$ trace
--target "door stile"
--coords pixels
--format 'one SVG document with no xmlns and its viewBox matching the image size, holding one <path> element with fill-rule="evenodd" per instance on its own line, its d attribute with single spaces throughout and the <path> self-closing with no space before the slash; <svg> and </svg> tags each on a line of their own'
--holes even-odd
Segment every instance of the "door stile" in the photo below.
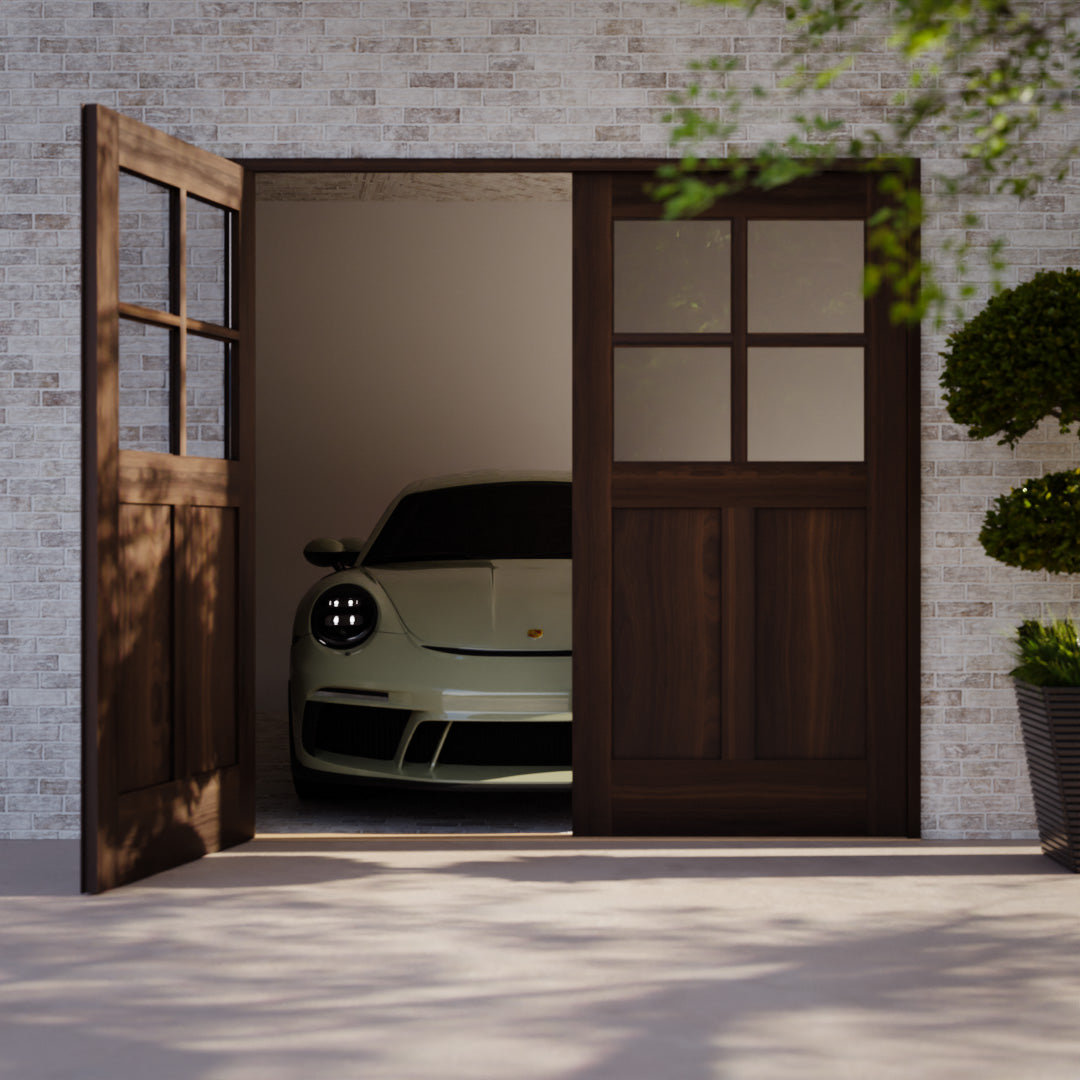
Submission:
<svg viewBox="0 0 1080 1080">
<path fill-rule="evenodd" d="M 189 620 L 187 591 L 183 584 L 190 579 L 188 521 L 189 505 L 172 505 L 171 510 L 171 522 L 174 556 L 172 581 L 173 627 L 172 643 L 173 687 L 172 703 L 173 709 L 173 748 L 172 760 L 174 777 L 183 777 L 189 774 L 189 758 L 188 689 L 185 677 L 185 636 L 182 630 Z"/>
<path fill-rule="evenodd" d="M 242 341 L 233 342 L 227 350 L 226 411 L 228 421 L 226 455 L 233 460 L 242 490 L 254 501 L 255 483 L 255 389 L 256 203 L 255 174 L 245 169 L 243 176 L 240 220 L 232 219 L 228 243 L 238 272 L 231 277 L 227 312 L 233 326 L 244 328 Z M 236 576 L 238 592 L 237 628 L 238 710 L 242 717 L 254 718 L 255 656 L 255 516 L 253 512 L 239 515 Z M 255 734 L 253 722 L 240 724 L 237 729 L 238 795 L 237 825 L 245 834 L 255 835 Z"/>
<path fill-rule="evenodd" d="M 100 356 L 116 356 L 119 345 L 117 253 L 119 247 L 117 121 L 114 113 L 84 109 L 83 120 L 83 370 L 83 427 L 82 581 L 98 581 L 98 589 L 83 589 L 82 652 L 84 729 L 82 743 L 82 833 L 84 849 L 93 845 L 93 855 L 82 859 L 81 886 L 84 891 L 98 892 L 100 879 L 112 876 L 109 854 L 100 841 L 102 830 L 100 798 L 103 790 L 116 790 L 114 724 L 108 721 L 115 694 L 108 674 L 117 670 L 115 636 L 101 636 L 100 629 L 115 623 L 118 563 L 118 375 L 117 366 L 99 363 Z"/>
<path fill-rule="evenodd" d="M 908 327 L 906 335 L 906 367 L 907 375 L 906 400 L 911 403 L 908 410 L 907 455 L 907 589 L 906 604 L 908 633 L 907 644 L 906 726 L 907 730 L 906 758 L 907 762 L 907 836 L 921 837 L 921 482 L 921 418 L 919 406 L 921 386 L 921 341 L 920 326 Z M 914 161 L 912 183 L 920 185 L 920 162 Z M 918 237 L 911 256 L 914 260 L 919 258 Z"/>
<path fill-rule="evenodd" d="M 910 434 L 907 411 L 897 405 L 909 397 L 908 361 L 912 328 L 902 332 L 892 325 L 889 309 L 892 297 L 883 287 L 868 305 L 869 348 L 874 362 L 868 365 L 866 395 L 868 512 L 867 519 L 867 693 L 871 723 L 868 732 L 868 829 L 871 835 L 918 835 L 917 827 L 912 833 L 907 774 L 913 769 L 897 770 L 894 762 L 908 760 L 908 728 L 912 722 L 913 704 L 909 699 L 909 674 L 917 665 L 917 654 L 909 656 L 909 594 L 906 581 L 895 568 L 908 565 L 909 544 L 918 536 L 918 516 L 912 517 L 911 500 L 896 498 L 896 493 L 910 490 L 909 456 L 895 450 L 907 444 Z M 868 179 L 868 218 L 886 203 L 872 177 Z"/>
<path fill-rule="evenodd" d="M 610 835 L 612 831 L 612 544 L 612 491 L 613 401 L 611 360 L 612 352 L 613 273 L 611 210 L 613 182 L 608 174 L 573 175 L 573 495 L 572 703 L 573 713 L 573 828 L 576 835 Z"/>
<path fill-rule="evenodd" d="M 188 575 L 187 522 L 188 506 L 171 507 L 172 550 L 179 556 L 173 562 L 172 593 L 174 628 L 172 639 L 173 777 L 188 775 L 188 714 L 187 685 L 184 675 L 184 635 L 175 629 L 184 625 L 187 617 L 185 591 L 182 586 Z M 181 188 L 170 190 L 170 311 L 177 313 L 179 328 L 185 327 L 187 299 L 186 270 L 186 192 Z M 181 457 L 187 453 L 186 422 L 186 369 L 187 333 L 182 329 L 171 332 L 170 364 L 170 452 Z"/>
<path fill-rule="evenodd" d="M 727 506 L 721 510 L 721 549 L 721 757 L 726 760 L 748 760 L 754 757 L 755 675 L 755 577 L 754 554 L 755 508 Z M 746 306 L 748 226 L 745 214 L 731 215 L 731 463 L 746 465 L 748 453 L 748 355 Z"/>
</svg>

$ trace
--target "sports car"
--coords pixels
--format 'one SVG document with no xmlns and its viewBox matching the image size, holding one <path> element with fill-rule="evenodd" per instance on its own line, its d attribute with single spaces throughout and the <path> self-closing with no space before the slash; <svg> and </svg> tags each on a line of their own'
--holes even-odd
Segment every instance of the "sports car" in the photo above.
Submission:
<svg viewBox="0 0 1080 1080">
<path fill-rule="evenodd" d="M 310 589 L 299 604 L 293 628 L 290 670 L 290 746 L 294 784 L 300 798 L 319 796 L 333 787 L 383 781 L 449 785 L 558 786 L 571 781 L 571 486 L 568 472 L 478 472 L 424 480 L 406 487 L 391 503 L 368 539 L 315 539 L 304 548 L 307 561 L 331 571 Z"/>
</svg>

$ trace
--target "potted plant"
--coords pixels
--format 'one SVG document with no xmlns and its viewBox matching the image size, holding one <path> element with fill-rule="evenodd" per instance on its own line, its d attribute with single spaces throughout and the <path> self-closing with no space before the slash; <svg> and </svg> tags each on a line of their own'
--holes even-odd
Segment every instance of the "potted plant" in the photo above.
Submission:
<svg viewBox="0 0 1080 1080">
<path fill-rule="evenodd" d="M 1012 446 L 1046 417 L 1056 418 L 1063 433 L 1080 421 L 1080 270 L 1037 273 L 1030 281 L 994 296 L 983 310 L 948 338 L 942 382 L 949 415 L 975 438 L 999 436 L 998 443 Z M 1080 646 L 1071 620 L 1026 620 L 1017 630 L 1018 666 L 1012 670 L 1043 853 L 1073 871 L 1080 872 Z M 1032 478 L 994 501 L 978 538 L 988 555 L 1008 565 L 1058 574 L 1080 572 L 1080 468 Z"/>
<path fill-rule="evenodd" d="M 1010 672 L 1014 679 L 1042 849 L 1045 854 L 1075 872 L 1080 871 L 1080 645 L 1075 624 L 1067 619 L 1044 623 L 1030 619 L 1021 624 L 1017 634 L 1019 665 Z"/>
</svg>

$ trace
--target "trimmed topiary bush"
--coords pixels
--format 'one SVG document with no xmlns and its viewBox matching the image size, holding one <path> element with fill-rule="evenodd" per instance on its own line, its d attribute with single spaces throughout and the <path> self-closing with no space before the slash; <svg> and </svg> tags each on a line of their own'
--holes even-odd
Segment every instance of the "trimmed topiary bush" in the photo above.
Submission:
<svg viewBox="0 0 1080 1080">
<path fill-rule="evenodd" d="M 1031 280 L 992 298 L 984 309 L 948 338 L 942 383 L 949 416 L 957 423 L 967 425 L 969 437 L 981 439 L 1000 434 L 999 443 L 1012 445 L 1048 415 L 1058 419 L 1063 432 L 1080 419 L 1080 271 L 1070 269 L 1037 273 Z"/>
<path fill-rule="evenodd" d="M 955 422 L 967 425 L 969 437 L 982 438 L 1000 435 L 999 444 L 1013 445 L 1046 417 L 1056 417 L 1063 433 L 1080 420 L 1080 270 L 1038 272 L 1032 279 L 991 299 L 984 309 L 948 338 L 942 382 L 948 414 Z M 1030 480 L 995 500 L 978 538 L 988 555 L 1008 565 L 1057 573 L 1080 573 L 1080 470 L 1070 470 Z"/>
<path fill-rule="evenodd" d="M 999 496 L 986 517 L 978 539 L 989 556 L 1006 564 L 1030 570 L 1046 569 L 1052 573 L 1080 573 L 1080 469 L 1053 473 L 1026 482 L 1006 495 Z"/>
</svg>

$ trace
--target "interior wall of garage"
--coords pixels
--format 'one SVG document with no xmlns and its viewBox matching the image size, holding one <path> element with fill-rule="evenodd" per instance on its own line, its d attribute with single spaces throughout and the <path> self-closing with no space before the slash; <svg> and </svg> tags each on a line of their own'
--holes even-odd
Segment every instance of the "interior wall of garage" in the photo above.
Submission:
<svg viewBox="0 0 1080 1080">
<path fill-rule="evenodd" d="M 549 201 L 277 200 L 257 203 L 256 711 L 284 716 L 292 614 L 301 595 L 323 573 L 303 561 L 302 546 L 314 536 L 367 536 L 392 496 L 410 481 L 473 469 L 571 469 L 571 224 L 568 177 Z"/>
</svg>

